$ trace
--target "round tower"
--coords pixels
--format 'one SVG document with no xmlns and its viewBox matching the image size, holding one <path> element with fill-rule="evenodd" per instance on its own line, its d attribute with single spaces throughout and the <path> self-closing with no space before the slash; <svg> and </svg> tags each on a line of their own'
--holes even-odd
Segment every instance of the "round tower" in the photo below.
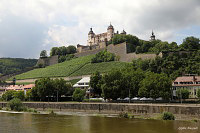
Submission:
<svg viewBox="0 0 200 133">
<path fill-rule="evenodd" d="M 107 41 L 111 40 L 111 39 L 114 35 L 114 28 L 111 24 L 111 22 L 107 29 Z"/>
</svg>

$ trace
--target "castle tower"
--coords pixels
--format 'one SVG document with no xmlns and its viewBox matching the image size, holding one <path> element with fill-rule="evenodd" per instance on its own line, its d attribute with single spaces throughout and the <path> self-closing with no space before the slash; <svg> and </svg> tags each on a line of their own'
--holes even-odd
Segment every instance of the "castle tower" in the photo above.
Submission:
<svg viewBox="0 0 200 133">
<path fill-rule="evenodd" d="M 153 31 L 152 29 L 152 34 L 150 38 L 151 41 L 155 40 L 155 36 Z"/>
<path fill-rule="evenodd" d="M 114 35 L 114 28 L 111 24 L 111 22 L 107 29 L 107 41 L 111 40 L 111 39 Z"/>
<path fill-rule="evenodd" d="M 90 47 L 94 42 L 95 41 L 94 38 L 95 34 L 94 33 L 91 27 L 90 30 L 88 34 L 88 39 L 87 43 Z"/>
</svg>

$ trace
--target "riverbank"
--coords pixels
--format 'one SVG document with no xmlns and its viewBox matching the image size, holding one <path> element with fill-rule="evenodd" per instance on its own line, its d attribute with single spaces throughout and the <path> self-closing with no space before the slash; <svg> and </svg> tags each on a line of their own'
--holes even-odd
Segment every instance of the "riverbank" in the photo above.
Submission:
<svg viewBox="0 0 200 133">
<path fill-rule="evenodd" d="M 140 118 L 151 119 L 158 117 L 161 113 L 166 111 L 169 112 L 173 113 L 176 117 L 177 120 L 193 120 L 195 119 L 200 120 L 200 105 L 198 104 L 151 104 L 141 103 L 139 104 L 133 103 L 87 103 L 67 102 L 24 102 L 23 104 L 29 108 L 33 108 L 37 110 L 38 111 L 44 111 L 53 110 L 55 113 L 60 114 L 68 115 L 71 111 L 71 114 L 83 113 L 84 114 L 90 114 L 95 115 L 93 114 L 108 115 L 112 115 L 112 114 L 116 115 L 122 112 L 127 112 L 125 113 L 133 114 L 136 118 Z M 0 102 L 0 106 L 1 108 L 6 107 L 7 102 Z"/>
</svg>

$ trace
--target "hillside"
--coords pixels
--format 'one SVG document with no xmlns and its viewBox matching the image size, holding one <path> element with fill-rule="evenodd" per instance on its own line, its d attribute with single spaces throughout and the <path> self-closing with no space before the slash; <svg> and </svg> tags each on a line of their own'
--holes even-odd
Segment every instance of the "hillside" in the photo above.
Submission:
<svg viewBox="0 0 200 133">
<path fill-rule="evenodd" d="M 31 59 L 15 58 L 0 58 L 0 75 L 5 75 L 15 73 L 23 70 L 28 67 L 32 67 L 37 63 L 37 59 Z"/>
<path fill-rule="evenodd" d="M 96 71 L 98 70 L 100 72 L 105 72 L 110 71 L 110 70 L 124 67 L 127 63 L 121 62 L 111 62 L 95 63 L 91 64 L 91 58 L 95 56 L 94 55 L 91 55 L 87 56 L 81 57 L 67 61 L 44 68 L 40 68 L 36 69 L 30 71 L 16 76 L 16 79 L 28 79 L 46 77 L 62 77 L 75 76 L 91 74 Z"/>
</svg>

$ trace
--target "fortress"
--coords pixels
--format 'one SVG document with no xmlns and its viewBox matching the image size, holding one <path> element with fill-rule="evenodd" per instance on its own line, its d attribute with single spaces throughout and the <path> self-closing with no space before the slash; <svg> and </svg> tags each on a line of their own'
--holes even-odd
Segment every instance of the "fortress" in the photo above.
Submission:
<svg viewBox="0 0 200 133">
<path fill-rule="evenodd" d="M 115 54 L 115 55 L 119 57 L 119 61 L 127 62 L 131 62 L 134 59 L 140 59 L 138 58 L 145 59 L 153 59 L 158 55 L 154 54 L 143 54 L 129 53 L 128 54 L 127 49 L 128 51 L 126 42 L 119 44 L 115 45 L 111 44 L 108 45 L 108 41 L 110 41 L 113 37 L 114 35 L 118 34 L 122 34 L 126 35 L 126 33 L 124 30 L 120 33 L 117 31 L 115 34 L 114 27 L 110 24 L 107 29 L 107 32 L 98 34 L 95 34 L 92 29 L 91 27 L 90 30 L 88 34 L 87 46 L 77 44 L 77 53 L 74 55 L 77 57 L 85 56 L 87 55 L 96 54 L 101 51 L 105 49 L 110 52 Z M 155 40 L 155 36 L 152 30 L 152 36 L 151 34 L 150 40 Z M 162 56 L 161 52 L 158 56 L 159 56 L 163 57 Z"/>
<path fill-rule="evenodd" d="M 107 29 L 107 32 L 102 33 L 98 34 L 95 34 L 92 29 L 91 27 L 90 30 L 88 34 L 87 46 L 79 45 L 78 43 L 77 48 L 77 52 L 79 53 L 91 50 L 99 49 L 104 48 L 107 46 L 108 41 L 110 41 L 113 37 L 115 35 L 120 33 L 117 31 L 115 34 L 114 27 L 110 24 Z M 124 34 L 126 35 L 126 33 L 124 30 L 119 34 Z"/>
</svg>

